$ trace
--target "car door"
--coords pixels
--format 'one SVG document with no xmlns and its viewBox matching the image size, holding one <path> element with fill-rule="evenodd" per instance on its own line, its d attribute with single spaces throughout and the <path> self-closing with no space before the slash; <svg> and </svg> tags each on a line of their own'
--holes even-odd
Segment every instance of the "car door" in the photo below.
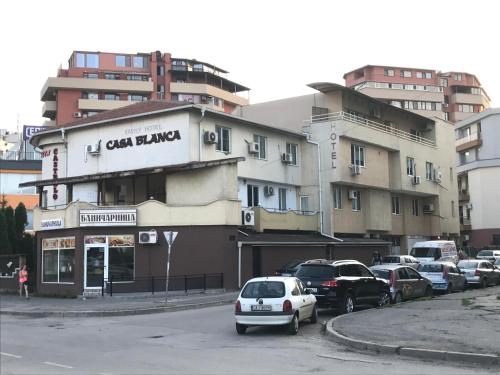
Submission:
<svg viewBox="0 0 500 375">
<path fill-rule="evenodd" d="M 425 295 L 425 290 L 427 285 L 423 278 L 412 268 L 410 267 L 406 267 L 406 270 L 409 276 L 409 281 L 413 287 L 413 291 L 412 298 L 417 298 Z"/>
<path fill-rule="evenodd" d="M 461 273 L 460 275 L 459 269 L 455 266 L 451 265 L 448 266 L 448 271 L 449 279 L 452 283 L 452 290 L 462 290 L 464 286 L 464 281 L 465 283 L 464 277 Z"/>
<path fill-rule="evenodd" d="M 400 267 L 394 270 L 397 274 L 397 279 L 396 283 L 397 287 L 397 290 L 401 292 L 403 300 L 406 300 L 412 298 L 413 292 L 413 285 L 412 285 L 408 274 L 406 270 L 406 267 Z"/>
<path fill-rule="evenodd" d="M 356 267 L 357 272 L 360 276 L 361 293 L 363 294 L 363 299 L 365 303 L 370 303 L 378 301 L 380 292 L 380 288 L 379 283 L 375 276 L 368 268 L 363 265 L 359 264 L 354 264 L 353 267 Z"/>
<path fill-rule="evenodd" d="M 365 287 L 366 281 L 360 277 L 360 272 L 356 264 L 345 264 L 339 266 L 339 281 L 342 285 L 341 289 L 345 292 L 349 292 L 353 293 L 355 298 L 358 303 L 365 303 L 367 293 Z"/>
<path fill-rule="evenodd" d="M 303 318 L 310 317 L 316 301 L 315 297 L 311 293 L 307 293 L 304 285 L 301 281 L 297 279 L 296 281 L 299 292 L 302 299 L 303 307 L 303 313 L 301 313 Z"/>
<path fill-rule="evenodd" d="M 484 272 L 485 276 L 487 279 L 488 284 L 491 284 L 496 283 L 496 279 L 495 281 L 496 276 L 494 272 L 494 269 L 492 264 L 488 261 L 489 262 L 481 262 L 480 269 L 481 267 L 481 272 Z"/>
</svg>

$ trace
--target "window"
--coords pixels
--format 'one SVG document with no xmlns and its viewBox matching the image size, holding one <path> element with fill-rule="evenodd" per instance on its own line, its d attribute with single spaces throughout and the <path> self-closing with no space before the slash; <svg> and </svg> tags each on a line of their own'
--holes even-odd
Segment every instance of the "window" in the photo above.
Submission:
<svg viewBox="0 0 500 375">
<path fill-rule="evenodd" d="M 164 72 L 165 70 L 163 65 L 158 65 L 157 68 L 157 75 L 160 76 L 164 76 Z"/>
<path fill-rule="evenodd" d="M 334 209 L 342 209 L 342 191 L 340 187 L 335 187 L 334 190 Z"/>
<path fill-rule="evenodd" d="M 360 211 L 361 209 L 361 200 L 360 191 L 354 190 L 352 192 L 353 196 L 352 203 L 352 210 L 355 211 Z"/>
<path fill-rule="evenodd" d="M 412 214 L 415 216 L 419 216 L 419 201 L 418 199 L 414 199 L 413 201 L 412 199 Z"/>
<path fill-rule="evenodd" d="M 76 56 L 76 67 L 79 68 L 85 68 L 83 67 L 92 68 L 98 68 L 99 66 L 99 56 L 98 54 L 88 53 L 77 53 Z"/>
<path fill-rule="evenodd" d="M 415 176 L 415 173 L 416 171 L 414 158 L 408 157 L 407 158 L 407 164 L 406 162 L 407 168 L 407 175 L 410 176 Z"/>
<path fill-rule="evenodd" d="M 302 213 L 306 213 L 309 212 L 309 196 L 300 196 L 300 210 Z"/>
<path fill-rule="evenodd" d="M 127 80 L 141 81 L 145 81 L 149 78 L 145 75 L 135 74 L 130 74 L 126 76 Z"/>
<path fill-rule="evenodd" d="M 115 56 L 115 63 L 116 67 L 125 67 L 130 66 L 130 57 L 122 55 L 119 55 Z"/>
<path fill-rule="evenodd" d="M 216 126 L 216 132 L 218 136 L 218 138 L 216 146 L 216 150 L 221 152 L 230 153 L 230 129 L 224 127 Z"/>
<path fill-rule="evenodd" d="M 402 84 L 396 83 L 392 83 L 391 86 L 392 89 L 398 89 L 402 90 L 404 87 L 404 85 Z"/>
<path fill-rule="evenodd" d="M 312 106 L 312 120 L 313 122 L 317 121 L 321 121 L 327 118 L 329 111 L 329 109 L 328 108 Z"/>
<path fill-rule="evenodd" d="M 283 188 L 279 188 L 279 210 L 283 211 L 287 210 L 286 199 L 286 190 L 288 189 Z"/>
<path fill-rule="evenodd" d="M 85 99 L 91 99 L 95 100 L 99 99 L 98 93 L 96 92 L 84 92 L 82 96 L 84 100 Z"/>
<path fill-rule="evenodd" d="M 290 154 L 291 154 L 292 161 L 291 161 L 290 165 L 297 165 L 298 149 L 298 144 L 288 143 L 286 145 L 286 152 Z"/>
<path fill-rule="evenodd" d="M 473 105 L 467 104 L 459 104 L 458 108 L 459 107 L 458 111 L 461 112 L 465 112 L 470 113 L 474 112 L 474 108 Z"/>
<path fill-rule="evenodd" d="M 455 202 L 453 201 L 451 201 L 451 216 L 454 217 L 455 217 Z"/>
<path fill-rule="evenodd" d="M 426 162 L 426 179 L 432 181 L 434 178 L 433 173 L 433 164 L 429 162 Z"/>
<path fill-rule="evenodd" d="M 450 174 L 450 182 L 453 182 L 453 169 L 454 168 L 450 167 L 450 172 L 449 170 Z"/>
<path fill-rule="evenodd" d="M 107 100 L 120 100 L 120 98 L 118 94 L 108 93 L 107 92 L 104 96 L 104 99 Z"/>
<path fill-rule="evenodd" d="M 459 81 L 463 80 L 462 79 L 462 74 L 460 73 L 454 73 L 454 80 Z"/>
<path fill-rule="evenodd" d="M 131 101 L 146 101 L 147 99 L 147 97 L 142 95 L 130 94 L 132 95 L 128 95 L 128 100 Z"/>
<path fill-rule="evenodd" d="M 259 191 L 258 186 L 252 185 L 248 184 L 250 185 L 247 185 L 247 207 L 251 207 L 260 205 L 259 204 Z"/>
<path fill-rule="evenodd" d="M 109 269 L 108 273 L 108 277 L 112 277 L 114 282 L 133 281 L 134 279 L 134 235 L 126 235 L 124 236 L 117 236 L 121 240 L 117 241 L 113 241 L 114 237 L 109 237 L 108 240 L 109 245 L 108 256 L 108 265 Z"/>
<path fill-rule="evenodd" d="M 394 70 L 392 69 L 384 69 L 384 75 L 387 76 L 392 76 L 390 77 L 394 76 Z"/>
<path fill-rule="evenodd" d="M 423 72 L 416 72 L 416 78 L 423 78 Z"/>
<path fill-rule="evenodd" d="M 75 261 L 75 237 L 68 237 L 66 238 L 50 238 L 42 240 L 42 260 L 43 264 L 42 269 L 42 281 L 45 283 L 74 283 Z"/>
<path fill-rule="evenodd" d="M 365 165 L 365 147 L 363 146 L 358 145 L 354 144 L 351 144 L 351 165 L 355 165 L 364 167 Z"/>
<path fill-rule="evenodd" d="M 400 215 L 400 197 L 398 196 L 392 196 L 392 214 L 399 215 Z"/>
<path fill-rule="evenodd" d="M 425 72 L 425 78 L 428 79 L 432 79 L 432 73 L 430 72 Z"/>
<path fill-rule="evenodd" d="M 84 73 L 83 77 L 87 79 L 97 79 L 99 78 L 98 73 Z"/>
<path fill-rule="evenodd" d="M 258 135 L 254 135 L 253 137 L 253 141 L 259 144 L 259 153 L 257 154 L 257 158 L 262 159 L 266 159 L 266 137 Z"/>
<path fill-rule="evenodd" d="M 133 67 L 136 68 L 145 68 L 146 66 L 146 64 L 145 57 L 141 56 L 134 56 L 133 59 Z"/>
<path fill-rule="evenodd" d="M 400 72 L 400 76 L 406 78 L 411 78 L 412 76 L 412 75 L 411 71 L 405 70 L 401 70 Z"/>
<path fill-rule="evenodd" d="M 478 95 L 482 94 L 481 93 L 481 89 L 476 87 L 472 87 L 471 90 L 471 94 Z"/>
<path fill-rule="evenodd" d="M 440 85 L 444 87 L 448 87 L 448 80 L 445 78 L 441 78 L 440 81 Z"/>
</svg>

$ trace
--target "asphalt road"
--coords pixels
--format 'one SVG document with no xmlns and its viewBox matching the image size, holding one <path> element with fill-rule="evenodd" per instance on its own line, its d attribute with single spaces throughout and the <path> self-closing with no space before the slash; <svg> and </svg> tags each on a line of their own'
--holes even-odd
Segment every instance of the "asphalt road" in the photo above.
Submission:
<svg viewBox="0 0 500 375">
<path fill-rule="evenodd" d="M 496 373 L 476 367 L 461 364 L 428 362 L 391 356 L 360 354 L 346 349 L 326 339 L 321 333 L 321 325 L 303 323 L 298 336 L 289 336 L 280 328 L 257 327 L 249 329 L 246 335 L 240 336 L 235 333 L 232 306 L 228 305 L 202 309 L 149 315 L 106 318 L 42 318 L 38 319 L 0 316 L 0 374 L 214 374 L 294 374 L 298 373 L 359 374 L 467 374 Z M 327 320 L 334 315 L 329 312 L 322 312 L 319 320 Z"/>
</svg>

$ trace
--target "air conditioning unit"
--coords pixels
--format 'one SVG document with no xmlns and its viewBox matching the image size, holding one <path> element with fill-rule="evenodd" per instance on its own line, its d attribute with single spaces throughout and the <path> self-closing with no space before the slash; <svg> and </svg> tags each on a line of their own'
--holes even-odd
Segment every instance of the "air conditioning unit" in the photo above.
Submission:
<svg viewBox="0 0 500 375">
<path fill-rule="evenodd" d="M 139 243 L 142 244 L 156 244 L 158 239 L 158 236 L 156 230 L 153 230 L 149 231 L 139 232 Z"/>
<path fill-rule="evenodd" d="M 255 214 L 253 210 L 249 209 L 243 209 L 242 212 L 242 225 L 249 226 L 254 226 L 255 224 Z"/>
<path fill-rule="evenodd" d="M 441 183 L 442 177 L 442 172 L 434 170 L 434 181 L 439 183 L 440 181 Z"/>
<path fill-rule="evenodd" d="M 204 143 L 207 144 L 213 144 L 217 143 L 218 139 L 218 136 L 216 132 L 209 131 L 205 131 L 204 134 Z"/>
<path fill-rule="evenodd" d="M 351 175 L 359 175 L 361 171 L 361 169 L 360 165 L 355 164 L 351 164 L 353 165 L 350 165 L 351 173 Z"/>
<path fill-rule="evenodd" d="M 282 162 L 285 163 L 290 164 L 292 161 L 292 155 L 289 153 L 283 153 L 282 156 Z"/>
<path fill-rule="evenodd" d="M 74 112 L 73 115 L 74 118 L 80 118 L 82 117 L 82 113 L 80 112 Z"/>
<path fill-rule="evenodd" d="M 97 144 L 90 144 L 86 146 L 86 152 L 92 155 L 98 155 L 100 152 L 100 145 L 99 143 Z"/>
<path fill-rule="evenodd" d="M 446 108 L 448 107 L 448 103 L 443 103 L 443 107 Z"/>
<path fill-rule="evenodd" d="M 470 237 L 470 235 L 466 234 L 463 235 L 463 240 L 465 241 L 469 241 Z"/>
<path fill-rule="evenodd" d="M 259 154 L 260 150 L 260 144 L 255 142 L 252 142 L 248 143 L 248 150 L 250 154 Z"/>
<path fill-rule="evenodd" d="M 419 176 L 414 176 L 412 179 L 412 181 L 413 185 L 417 185 L 421 183 L 421 177 Z"/>
<path fill-rule="evenodd" d="M 356 199 L 356 191 L 354 190 L 349 190 L 348 193 L 348 198 L 349 200 L 353 200 Z"/>
<path fill-rule="evenodd" d="M 434 211 L 434 205 L 432 204 L 424 204 L 423 207 L 423 212 L 426 213 L 430 213 Z"/>
<path fill-rule="evenodd" d="M 264 195 L 267 196 L 273 196 L 274 194 L 274 188 L 271 186 L 264 186 Z"/>
<path fill-rule="evenodd" d="M 466 209 L 472 209 L 473 207 L 472 203 L 468 203 L 465 205 Z"/>
</svg>

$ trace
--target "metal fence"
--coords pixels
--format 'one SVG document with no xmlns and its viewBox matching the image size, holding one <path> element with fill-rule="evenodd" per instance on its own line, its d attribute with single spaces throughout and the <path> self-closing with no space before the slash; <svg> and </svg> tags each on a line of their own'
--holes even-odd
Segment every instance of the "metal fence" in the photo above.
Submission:
<svg viewBox="0 0 500 375">
<path fill-rule="evenodd" d="M 103 278 L 101 286 L 101 292 L 103 296 L 107 293 L 111 296 L 115 293 L 150 293 L 153 295 L 156 293 L 165 292 L 166 284 L 166 275 L 154 276 L 136 277 L 131 281 L 111 276 L 107 279 Z M 205 292 L 208 289 L 222 289 L 224 284 L 224 277 L 223 273 L 217 273 L 213 274 L 198 274 L 169 276 L 169 291 L 183 291 L 187 294 L 189 291 L 196 290 Z"/>
</svg>

